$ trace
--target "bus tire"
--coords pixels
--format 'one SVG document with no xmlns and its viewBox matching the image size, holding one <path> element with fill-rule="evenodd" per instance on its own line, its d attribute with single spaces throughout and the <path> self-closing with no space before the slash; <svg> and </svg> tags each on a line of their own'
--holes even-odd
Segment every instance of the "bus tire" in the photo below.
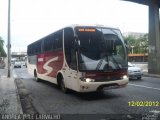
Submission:
<svg viewBox="0 0 160 120">
<path fill-rule="evenodd" d="M 41 81 L 40 80 L 38 77 L 36 70 L 34 72 L 34 78 L 36 81 L 37 82 Z"/>
<path fill-rule="evenodd" d="M 68 90 L 65 85 L 65 84 L 63 77 L 60 81 L 60 86 L 61 90 L 65 93 L 68 93 Z"/>
</svg>

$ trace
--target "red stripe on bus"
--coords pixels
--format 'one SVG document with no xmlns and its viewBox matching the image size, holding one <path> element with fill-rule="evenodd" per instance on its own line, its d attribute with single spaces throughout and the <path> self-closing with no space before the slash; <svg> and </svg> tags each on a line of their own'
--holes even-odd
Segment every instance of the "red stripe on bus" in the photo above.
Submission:
<svg viewBox="0 0 160 120">
<path fill-rule="evenodd" d="M 37 57 L 37 65 L 38 73 L 40 74 L 44 74 L 51 77 L 56 77 L 58 71 L 62 69 L 63 64 L 64 60 L 64 56 L 62 51 L 57 51 L 59 52 L 50 52 L 42 54 L 39 54 Z M 38 61 L 38 59 L 43 59 L 43 62 L 42 60 Z M 49 71 L 50 70 L 52 71 Z"/>
</svg>

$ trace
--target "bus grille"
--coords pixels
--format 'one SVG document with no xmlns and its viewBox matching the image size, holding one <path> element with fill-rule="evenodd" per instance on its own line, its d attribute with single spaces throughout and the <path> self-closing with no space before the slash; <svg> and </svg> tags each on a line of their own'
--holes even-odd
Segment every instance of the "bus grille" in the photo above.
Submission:
<svg viewBox="0 0 160 120">
<path fill-rule="evenodd" d="M 111 76 L 103 76 L 105 77 L 101 77 L 95 78 L 95 82 L 103 82 L 110 81 L 121 80 L 122 78 L 123 77 Z"/>
</svg>

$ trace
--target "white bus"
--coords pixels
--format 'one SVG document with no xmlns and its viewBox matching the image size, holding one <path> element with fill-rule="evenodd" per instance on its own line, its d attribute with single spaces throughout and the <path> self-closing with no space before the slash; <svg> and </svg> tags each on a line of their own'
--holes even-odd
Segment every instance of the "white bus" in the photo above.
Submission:
<svg viewBox="0 0 160 120">
<path fill-rule="evenodd" d="M 128 82 L 128 72 L 127 74 L 128 67 L 126 47 L 119 29 L 112 28 L 99 26 L 82 26 L 75 25 L 66 27 L 50 34 L 47 36 L 27 46 L 28 68 L 28 72 L 34 76 L 36 81 L 45 80 L 58 85 L 62 90 L 63 92 L 67 92 L 69 88 L 78 92 L 88 92 L 109 89 L 125 87 Z"/>
</svg>

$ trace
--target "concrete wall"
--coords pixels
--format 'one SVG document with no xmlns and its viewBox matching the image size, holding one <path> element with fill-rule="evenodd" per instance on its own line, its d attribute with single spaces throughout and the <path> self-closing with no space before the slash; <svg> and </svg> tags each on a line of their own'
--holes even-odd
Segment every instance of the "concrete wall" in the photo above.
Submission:
<svg viewBox="0 0 160 120">
<path fill-rule="evenodd" d="M 159 0 L 150 0 L 149 7 L 149 44 L 148 49 L 149 47 L 148 65 L 148 72 L 152 74 L 160 74 L 160 21 L 159 16 L 160 18 L 159 13 L 159 7 L 158 2 L 159 4 Z"/>
</svg>

